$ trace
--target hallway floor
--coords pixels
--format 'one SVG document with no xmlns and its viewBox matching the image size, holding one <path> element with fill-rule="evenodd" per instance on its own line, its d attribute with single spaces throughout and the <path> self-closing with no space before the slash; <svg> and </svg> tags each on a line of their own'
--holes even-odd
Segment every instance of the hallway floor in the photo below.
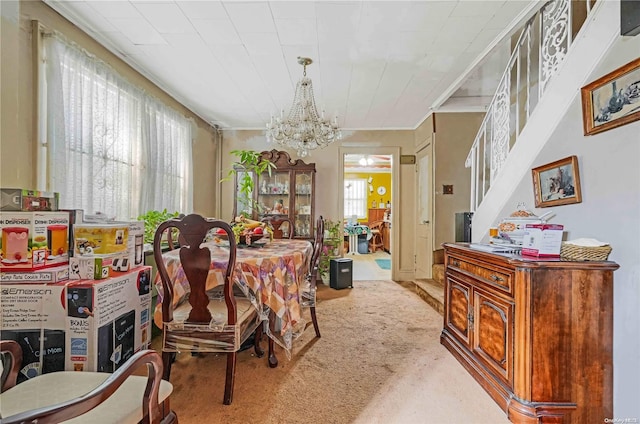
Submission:
<svg viewBox="0 0 640 424">
<path fill-rule="evenodd" d="M 391 255 L 389 253 L 382 251 L 376 251 L 378 252 L 358 255 L 352 254 L 345 254 L 344 258 L 348 258 L 353 260 L 353 281 L 376 280 L 391 280 L 391 270 L 384 270 L 376 263 L 375 259 L 391 259 Z"/>
</svg>

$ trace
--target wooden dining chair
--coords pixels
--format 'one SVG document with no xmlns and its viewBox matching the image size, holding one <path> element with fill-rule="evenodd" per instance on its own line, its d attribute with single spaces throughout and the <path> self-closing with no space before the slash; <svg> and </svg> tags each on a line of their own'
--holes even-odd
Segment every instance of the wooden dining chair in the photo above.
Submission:
<svg viewBox="0 0 640 424">
<path fill-rule="evenodd" d="M 273 239 L 282 239 L 284 238 L 293 239 L 295 230 L 291 220 L 285 217 L 267 216 L 263 218 L 262 217 L 261 221 L 270 225 L 273 231 Z"/>
<path fill-rule="evenodd" d="M 316 228 L 316 233 L 314 241 L 314 247 L 309 266 L 309 270 L 302 288 L 302 307 L 310 307 L 311 317 L 315 332 L 317 337 L 321 337 L 317 320 L 316 311 L 316 294 L 319 262 L 323 247 L 324 241 L 324 220 L 322 216 L 317 219 Z"/>
<path fill-rule="evenodd" d="M 372 235 L 371 239 L 369 241 L 369 248 L 372 253 L 376 252 L 379 249 L 383 250 L 384 248 L 382 229 L 385 224 L 384 221 L 379 220 L 373 222 L 368 225 Z"/>
<path fill-rule="evenodd" d="M 154 255 L 163 288 L 162 308 L 163 336 L 162 352 L 164 364 L 164 379 L 170 380 L 171 366 L 177 352 L 225 352 L 227 357 L 225 387 L 223 403 L 227 405 L 232 403 L 236 364 L 236 356 L 242 344 L 256 331 L 254 347 L 257 356 L 261 357 L 264 353 L 259 344 L 262 333 L 262 328 L 260 316 L 248 297 L 234 285 L 237 245 L 230 225 L 223 221 L 205 218 L 199 215 L 192 214 L 180 219 L 172 219 L 164 222 L 157 228 L 154 240 Z M 181 244 L 179 248 L 180 263 L 190 289 L 189 295 L 181 302 L 174 302 L 174 283 L 168 272 L 162 256 L 161 245 L 162 233 L 172 228 L 177 228 L 180 233 Z M 223 229 L 230 246 L 228 260 L 223 269 L 211 271 L 220 273 L 219 280 L 224 283 L 207 293 L 206 282 L 212 267 L 211 253 L 208 247 L 201 245 L 207 233 L 213 229 Z"/>
<path fill-rule="evenodd" d="M 164 424 L 177 423 L 177 416 L 169 407 L 169 396 L 174 388 L 169 382 L 162 380 L 162 360 L 159 354 L 152 350 L 139 351 L 126 361 L 123 366 L 113 373 L 81 371 L 62 371 L 43 374 L 16 384 L 22 363 L 23 353 L 19 344 L 12 340 L 2 340 L 0 344 L 3 367 L 0 398 L 0 421 L 4 424 L 27 423 L 57 423 L 75 418 L 87 423 L 139 423 Z M 148 376 L 137 375 L 142 365 L 147 365 Z"/>
</svg>

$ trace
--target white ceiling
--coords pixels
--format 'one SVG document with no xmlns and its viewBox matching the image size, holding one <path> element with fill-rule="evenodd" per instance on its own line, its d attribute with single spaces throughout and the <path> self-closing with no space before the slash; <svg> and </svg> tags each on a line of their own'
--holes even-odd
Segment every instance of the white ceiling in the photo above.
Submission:
<svg viewBox="0 0 640 424">
<path fill-rule="evenodd" d="M 339 126 L 348 129 L 414 129 L 432 111 L 443 105 L 455 91 L 456 98 L 448 101 L 459 108 L 476 106 L 492 95 L 500 73 L 475 71 L 466 88 L 464 75 L 510 31 L 516 21 L 521 21 L 537 0 L 397 1 L 253 1 L 115 0 L 43 0 L 49 5 L 112 51 L 206 121 L 224 128 L 263 129 L 271 114 L 290 107 L 296 83 L 302 76 L 302 66 L 297 63 L 297 56 L 311 57 L 314 62 L 306 70 L 313 82 L 316 103 L 330 117 L 337 115 Z"/>
</svg>

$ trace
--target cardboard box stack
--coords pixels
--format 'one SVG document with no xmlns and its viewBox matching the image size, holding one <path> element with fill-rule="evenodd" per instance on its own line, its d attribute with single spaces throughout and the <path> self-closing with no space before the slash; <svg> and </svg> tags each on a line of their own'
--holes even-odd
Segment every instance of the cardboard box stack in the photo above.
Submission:
<svg viewBox="0 0 640 424">
<path fill-rule="evenodd" d="M 54 194 L 15 189 L 0 189 L 2 200 L 0 207 L 0 302 L 1 311 L 0 338 L 17 340 L 23 351 L 22 369 L 18 378 L 19 382 L 43 373 L 66 370 L 115 372 L 135 351 L 148 347 L 151 336 L 151 268 L 143 265 L 142 236 L 144 232 L 144 222 L 84 222 L 82 210 L 57 211 L 58 195 Z"/>
</svg>

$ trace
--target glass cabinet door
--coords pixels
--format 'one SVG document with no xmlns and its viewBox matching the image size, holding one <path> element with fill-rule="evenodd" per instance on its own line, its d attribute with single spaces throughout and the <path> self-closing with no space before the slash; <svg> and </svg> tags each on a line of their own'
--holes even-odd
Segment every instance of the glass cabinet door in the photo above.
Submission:
<svg viewBox="0 0 640 424">
<path fill-rule="evenodd" d="M 236 187 L 234 211 L 234 217 L 242 214 L 248 216 L 252 216 L 253 206 L 254 208 L 253 201 L 254 196 L 252 191 L 247 195 L 242 191 L 242 187 L 248 184 L 246 177 L 249 174 L 249 180 L 253 181 L 255 175 L 251 172 L 243 171 L 238 171 L 235 180 Z"/>
<path fill-rule="evenodd" d="M 290 172 L 286 171 L 274 171 L 271 175 L 264 173 L 260 176 L 257 187 L 258 218 L 262 218 L 267 215 L 281 215 L 286 217 L 289 213 L 290 203 Z"/>
<path fill-rule="evenodd" d="M 310 171 L 298 171 L 294 172 L 295 190 L 293 201 L 294 215 L 293 215 L 295 234 L 297 236 L 307 238 L 313 236 L 314 227 L 314 223 L 312 219 L 313 213 L 313 173 Z"/>
</svg>

